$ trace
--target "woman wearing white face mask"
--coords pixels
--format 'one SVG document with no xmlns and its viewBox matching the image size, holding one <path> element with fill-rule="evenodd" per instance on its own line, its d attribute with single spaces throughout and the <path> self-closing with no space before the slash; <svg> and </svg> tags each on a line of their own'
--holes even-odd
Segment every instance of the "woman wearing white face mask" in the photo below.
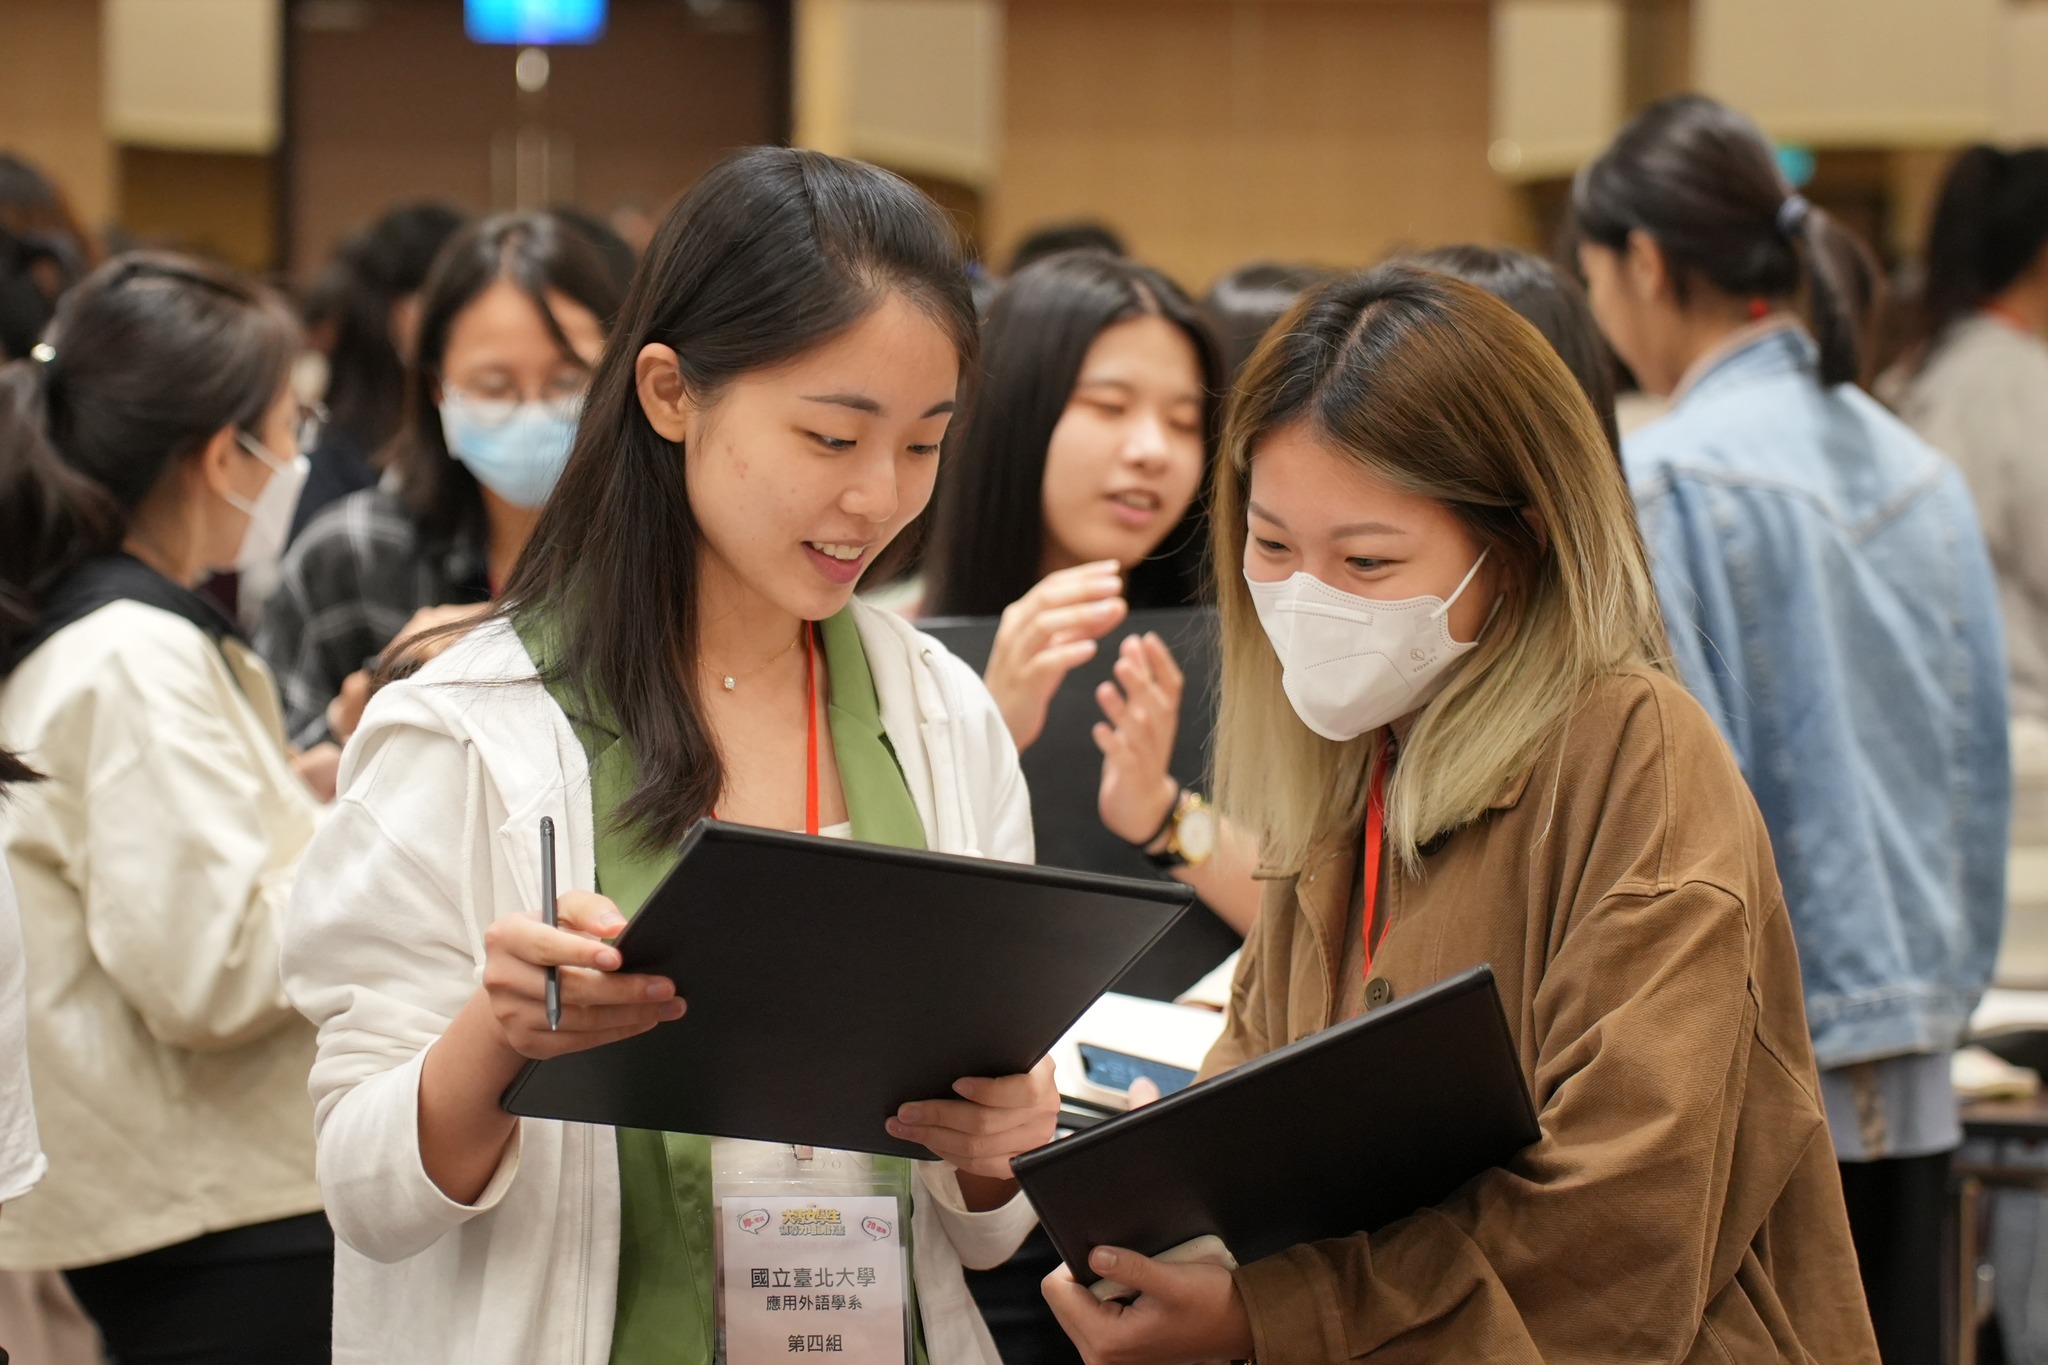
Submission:
<svg viewBox="0 0 2048 1365">
<path fill-rule="evenodd" d="M 417 342 L 409 365 L 404 417 L 382 486 L 349 495 L 317 517 L 293 543 L 257 634 L 257 647 L 278 674 L 294 743 L 327 758 L 322 795 L 331 795 L 335 744 L 346 742 L 370 688 L 365 666 L 399 638 L 478 614 L 506 582 L 567 459 L 589 377 L 620 299 L 619 283 L 595 248 L 549 213 L 494 216 L 464 229 L 445 245 L 422 291 Z"/>
<path fill-rule="evenodd" d="M 1323 287 L 1271 334 L 1239 380 L 1214 487 L 1215 549 L 1225 662 L 1216 760 L 1223 808 L 1264 839 L 1276 870 L 1237 973 L 1226 1031 L 1204 1068 L 1211 1075 L 1483 962 L 1493 967 L 1543 1135 L 1506 1167 L 1480 1175 L 1440 1204 L 1371 1234 L 1295 1247 L 1232 1272 L 1098 1248 L 1093 1267 L 1141 1291 L 1131 1305 L 1101 1304 L 1062 1269 L 1045 1293 L 1087 1360 L 1127 1365 L 1254 1357 L 1264 1365 L 1353 1361 L 1875 1360 L 1805 1026 L 1796 953 L 1761 819 L 1713 723 L 1663 667 L 1664 631 L 1628 498 L 1595 415 L 1553 349 L 1500 301 L 1448 278 L 1397 266 Z"/>
<path fill-rule="evenodd" d="M 9 791 L 0 828 L 24 932 L 36 1117 L 51 1164 L 44 1182 L 0 1218 L 0 1268 L 63 1270 L 115 1356 L 125 1362 L 325 1361 L 333 1250 L 316 1183 L 305 1082 L 314 1038 L 286 1001 L 278 967 L 280 917 L 313 826 L 313 807 L 289 761 L 271 674 L 196 585 L 282 540 L 303 471 L 289 370 L 299 331 L 282 301 L 230 272 L 198 261 L 155 255 L 117 258 L 68 294 L 33 358 L 0 369 L 0 740 L 45 777 Z"/>
</svg>

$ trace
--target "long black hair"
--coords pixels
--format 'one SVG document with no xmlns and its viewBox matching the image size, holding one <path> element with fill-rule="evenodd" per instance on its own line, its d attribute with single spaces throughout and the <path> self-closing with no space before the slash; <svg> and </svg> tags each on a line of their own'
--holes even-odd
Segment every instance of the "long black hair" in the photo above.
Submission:
<svg viewBox="0 0 2048 1365">
<path fill-rule="evenodd" d="M 464 215 L 446 205 L 424 202 L 395 207 L 341 246 L 317 290 L 322 305 L 308 319 L 313 326 L 332 325 L 333 335 L 325 400 L 331 426 L 347 434 L 365 453 L 383 448 L 399 427 L 405 389 L 405 364 L 392 333 L 392 311 L 402 298 L 419 293 L 439 251 L 464 224 Z"/>
<path fill-rule="evenodd" d="M 1534 253 L 1513 248 L 1460 244 L 1433 249 L 1408 258 L 1408 263 L 1458 277 L 1501 299 L 1541 332 L 1563 359 L 1590 403 L 1618 460 L 1620 441 L 1616 411 L 1616 362 L 1599 330 L 1582 285 L 1554 263 Z"/>
<path fill-rule="evenodd" d="M 1042 489 L 1050 440 L 1070 399 L 1088 351 L 1101 332 L 1118 323 L 1142 316 L 1159 316 L 1185 333 L 1198 356 L 1203 397 L 1204 491 L 1217 446 L 1223 376 L 1216 346 L 1198 311 L 1176 284 L 1153 268 L 1095 250 L 1049 257 L 1014 276 L 997 296 L 984 327 L 980 392 L 967 417 L 947 437 L 933 519 L 925 610 L 932 615 L 997 615 L 1040 579 L 1045 536 Z M 1200 599 L 1207 494 L 1200 494 L 1150 557 L 1129 572 L 1126 597 L 1135 608 L 1177 605 Z"/>
<path fill-rule="evenodd" d="M 686 391 L 699 404 L 713 403 L 732 380 L 793 359 L 844 333 L 894 293 L 930 314 L 952 339 L 967 376 L 977 343 L 975 315 L 960 250 L 941 210 L 905 180 L 874 167 L 806 150 L 762 146 L 738 153 L 713 168 L 677 203 L 648 249 L 592 384 L 568 464 L 504 593 L 504 612 L 539 611 L 560 625 L 561 653 L 553 675 L 616 725 L 636 760 L 639 784 L 618 813 L 653 845 L 672 841 L 713 808 L 724 783 L 724 766 L 701 709 L 699 657 L 698 525 L 689 502 L 679 448 L 653 430 L 639 400 L 635 368 L 642 348 L 659 342 L 676 350 Z"/>
<path fill-rule="evenodd" d="M 459 534 L 481 534 L 483 499 L 474 476 L 448 449 L 436 399 L 450 334 L 459 315 L 495 282 L 508 279 L 528 297 L 564 357 L 583 365 L 547 301 L 547 292 L 556 290 L 592 312 L 608 333 L 622 304 L 622 285 L 596 247 L 548 212 L 495 215 L 467 226 L 445 244 L 422 288 L 418 338 L 408 370 L 403 421 L 392 448 L 391 464 L 398 472 L 400 493 L 425 538 L 444 541 Z"/>
<path fill-rule="evenodd" d="M 2048 145 L 2009 151 L 1981 144 L 1966 148 L 1949 167 L 1933 211 L 1926 248 L 1926 269 L 1914 338 L 1923 356 L 1937 345 L 1949 326 L 1973 313 L 2008 288 L 2048 251 Z"/>
<path fill-rule="evenodd" d="M 1794 192 L 1763 135 L 1748 117 L 1704 95 L 1680 95 L 1656 102 L 1634 117 L 1600 156 L 1580 170 L 1572 188 L 1571 225 L 1580 239 L 1623 253 L 1630 231 L 1642 230 L 1662 249 L 1680 302 L 1701 283 L 1731 297 L 1802 302 L 1820 353 L 1820 378 L 1829 385 L 1861 378 L 1861 340 L 1868 301 L 1875 295 L 1877 270 L 1867 248 L 1825 213 Z"/>
<path fill-rule="evenodd" d="M 47 351 L 0 367 L 0 658 L 34 626 L 42 596 L 78 564 L 117 549 L 133 514 L 176 461 L 196 454 L 223 427 L 254 432 L 283 387 L 301 336 L 297 321 L 281 297 L 224 267 L 175 255 L 137 253 L 113 259 L 88 276 L 63 299 L 46 333 Z"/>
</svg>

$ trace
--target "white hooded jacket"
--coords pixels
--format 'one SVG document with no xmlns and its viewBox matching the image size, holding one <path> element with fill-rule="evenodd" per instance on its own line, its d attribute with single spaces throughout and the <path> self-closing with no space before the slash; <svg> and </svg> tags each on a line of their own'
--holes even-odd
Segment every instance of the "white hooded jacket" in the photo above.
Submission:
<svg viewBox="0 0 2048 1365">
<path fill-rule="evenodd" d="M 497 1171 L 474 1205 L 450 1201 L 426 1175 L 418 1147 L 417 1094 L 422 1059 L 480 983 L 487 924 L 540 903 L 531 832 L 546 814 L 564 838 L 567 893 L 594 885 L 594 818 L 584 751 L 509 624 L 493 621 L 372 702 L 342 764 L 340 799 L 303 862 L 283 948 L 286 991 L 320 1031 L 312 1076 L 320 1184 L 338 1237 L 334 1359 L 341 1365 L 603 1365 L 610 1355 L 619 1253 L 619 1180 L 612 1128 L 523 1119 Z M 1034 856 L 1027 791 L 1001 714 L 972 670 L 898 618 L 855 601 L 852 608 L 874 681 L 883 722 L 933 850 L 1018 861 Z M 960 1271 L 1006 1261 L 1036 1221 L 1022 1195 L 996 1211 L 969 1213 L 950 1165 L 921 1162 L 913 1213 L 914 1270 L 930 1365 L 1000 1365 Z"/>
</svg>

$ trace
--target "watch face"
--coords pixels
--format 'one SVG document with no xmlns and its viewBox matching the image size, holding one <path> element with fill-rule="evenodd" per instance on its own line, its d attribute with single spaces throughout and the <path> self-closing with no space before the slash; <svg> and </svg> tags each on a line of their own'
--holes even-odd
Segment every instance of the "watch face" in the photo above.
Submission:
<svg viewBox="0 0 2048 1365">
<path fill-rule="evenodd" d="M 1204 805 L 1192 806 L 1182 814 L 1178 826 L 1176 840 L 1181 855 L 1190 862 L 1202 862 L 1213 854 L 1217 842 L 1218 818 L 1214 808 Z"/>
</svg>

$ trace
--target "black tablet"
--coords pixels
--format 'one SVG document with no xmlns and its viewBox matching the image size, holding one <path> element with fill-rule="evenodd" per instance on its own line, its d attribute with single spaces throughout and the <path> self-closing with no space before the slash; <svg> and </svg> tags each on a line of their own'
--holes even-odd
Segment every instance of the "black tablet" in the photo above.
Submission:
<svg viewBox="0 0 2048 1365">
<path fill-rule="evenodd" d="M 765 830 L 706 820 L 684 837 L 679 860 L 618 940 L 626 971 L 668 976 L 689 1005 L 683 1018 L 631 1039 L 526 1066 L 502 1097 L 508 1112 L 528 1116 L 929 1158 L 926 1149 L 889 1137 L 882 1124 L 903 1102 L 950 1096 L 959 1077 L 1019 1074 L 1035 1065 L 1100 994 L 1179 917 L 1192 898 L 1186 887 Z"/>
<path fill-rule="evenodd" d="M 1083 1283 L 1096 1281 L 1085 1260 L 1096 1246 L 1112 1245 L 1152 1256 L 1203 1235 L 1219 1236 L 1242 1264 L 1299 1244 L 1375 1230 L 1445 1198 L 1468 1180 L 1511 1159 L 1540 1133 L 1490 967 L 1478 967 L 1015 1160 L 1015 1171 L 1059 1254 Z"/>
</svg>

